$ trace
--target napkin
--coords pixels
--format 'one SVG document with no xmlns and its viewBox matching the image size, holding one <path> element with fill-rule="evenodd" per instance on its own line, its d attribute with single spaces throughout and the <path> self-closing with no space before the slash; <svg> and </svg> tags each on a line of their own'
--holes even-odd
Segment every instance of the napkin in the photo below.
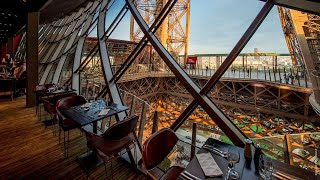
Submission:
<svg viewBox="0 0 320 180">
<path fill-rule="evenodd" d="M 204 153 L 200 154 L 196 154 L 196 156 L 205 175 L 206 176 L 211 177 L 215 177 L 223 175 L 223 173 L 210 153 Z"/>
<path fill-rule="evenodd" d="M 99 112 L 98 116 L 103 116 L 107 115 L 110 109 L 103 109 Z"/>
<path fill-rule="evenodd" d="M 87 108 L 91 106 L 93 104 L 91 103 L 86 103 L 81 106 L 83 108 Z"/>
</svg>

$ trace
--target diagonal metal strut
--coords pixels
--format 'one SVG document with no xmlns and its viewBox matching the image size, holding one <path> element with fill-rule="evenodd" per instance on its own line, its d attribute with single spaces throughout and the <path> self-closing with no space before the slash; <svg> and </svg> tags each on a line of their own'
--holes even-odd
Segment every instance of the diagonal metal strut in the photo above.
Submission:
<svg viewBox="0 0 320 180">
<path fill-rule="evenodd" d="M 244 145 L 243 141 L 246 137 L 224 114 L 212 101 L 205 93 L 209 92 L 214 85 L 219 79 L 247 43 L 263 21 L 272 8 L 274 4 L 273 0 L 270 0 L 266 3 L 248 29 L 240 40 L 235 47 L 233 51 L 229 54 L 228 58 L 218 71 L 216 75 L 211 78 L 202 90 L 199 88 L 163 46 L 152 32 L 148 31 L 148 27 L 146 23 L 141 16 L 135 6 L 130 0 L 126 0 L 126 1 L 131 12 L 140 28 L 148 38 L 151 43 L 160 56 L 190 94 L 193 96 L 194 100 L 186 110 L 182 113 L 183 117 L 179 117 L 174 124 L 176 127 L 170 127 L 176 130 L 178 126 L 182 124 L 185 119 L 192 113 L 197 106 L 198 103 L 208 114 L 216 123 L 219 127 L 231 140 L 235 144 L 239 146 L 243 146 Z"/>
</svg>

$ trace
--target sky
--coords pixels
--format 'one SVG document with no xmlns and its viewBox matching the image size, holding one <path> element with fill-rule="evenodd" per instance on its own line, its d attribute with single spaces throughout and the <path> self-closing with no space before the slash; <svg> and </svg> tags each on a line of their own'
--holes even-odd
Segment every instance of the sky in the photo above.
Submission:
<svg viewBox="0 0 320 180">
<path fill-rule="evenodd" d="M 264 4 L 265 3 L 258 0 L 191 0 L 191 9 L 190 46 L 189 53 L 225 53 L 230 52 L 240 38 L 258 13 Z M 274 7 L 258 30 L 243 50 L 243 52 L 253 52 L 253 48 L 259 48 L 261 52 L 265 52 L 288 53 L 288 51 L 276 7 Z"/>
<path fill-rule="evenodd" d="M 190 38 L 189 43 L 189 54 L 200 54 L 229 53 L 243 34 L 265 3 L 258 0 L 191 0 Z M 259 48 L 260 52 L 284 53 L 288 53 L 288 50 L 280 23 L 278 12 L 276 7 L 274 7 L 265 20 L 251 39 L 242 52 L 248 53 L 253 52 L 254 48 Z M 130 22 L 130 12 L 126 15 L 112 34 L 110 38 L 129 40 Z M 111 20 L 115 17 L 117 13 L 123 5 L 124 1 L 116 1 L 117 3 L 112 7 L 107 15 L 107 26 Z M 96 32 L 92 32 L 90 36 L 96 36 Z"/>
</svg>

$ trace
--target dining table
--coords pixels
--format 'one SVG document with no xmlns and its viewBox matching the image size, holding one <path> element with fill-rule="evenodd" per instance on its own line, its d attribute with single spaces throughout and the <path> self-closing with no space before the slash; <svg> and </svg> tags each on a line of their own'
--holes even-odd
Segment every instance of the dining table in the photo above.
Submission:
<svg viewBox="0 0 320 180">
<path fill-rule="evenodd" d="M 222 176 L 214 177 L 207 177 L 204 173 L 200 164 L 196 156 L 195 155 L 185 169 L 185 171 L 180 175 L 179 179 L 182 180 L 217 180 L 222 180 L 226 178 L 228 170 L 228 159 L 215 151 L 209 150 L 211 149 L 207 147 L 212 147 L 227 153 L 229 148 L 234 148 L 239 152 L 240 158 L 238 162 L 234 166 L 235 170 L 239 173 L 239 179 L 246 180 L 257 180 L 262 179 L 259 174 L 259 163 L 252 158 L 245 158 L 244 155 L 244 148 L 239 147 L 222 142 L 215 139 L 209 138 L 200 149 L 196 154 L 206 153 L 210 153 L 218 166 L 221 170 L 223 174 Z M 272 160 L 272 165 L 273 169 L 272 174 L 272 179 L 280 180 L 287 179 L 291 180 L 295 179 L 300 180 L 316 180 L 320 179 L 319 175 L 315 175 L 315 173 L 283 162 L 276 160 Z M 254 156 L 255 147 L 251 148 L 252 152 L 252 157 Z M 186 176 L 186 174 L 190 174 L 190 176 Z"/>
<path fill-rule="evenodd" d="M 77 123 L 79 127 L 83 127 L 87 125 L 92 124 L 92 129 L 93 133 L 97 134 L 98 132 L 97 126 L 97 122 L 103 119 L 116 115 L 129 109 L 127 106 L 120 105 L 103 99 L 101 99 L 91 103 L 87 103 L 83 105 L 76 106 L 60 111 L 63 116 L 72 120 Z M 93 151 L 89 151 L 77 157 L 77 161 L 83 170 L 87 172 L 96 167 L 102 164 L 103 162 Z M 107 113 L 101 115 L 101 111 L 104 111 L 107 110 Z"/>
<path fill-rule="evenodd" d="M 10 92 L 11 94 L 11 98 L 13 101 L 13 96 L 15 92 L 16 86 L 16 79 L 12 76 L 8 76 L 4 74 L 0 73 L 0 93 L 5 92 Z"/>
<path fill-rule="evenodd" d="M 66 94 L 72 93 L 76 92 L 76 90 L 71 88 L 66 88 L 58 87 L 54 89 L 53 88 L 50 92 L 48 89 L 42 90 L 35 90 L 34 93 L 39 97 L 47 100 L 51 103 L 54 104 L 59 100 L 59 96 Z"/>
<path fill-rule="evenodd" d="M 37 97 L 37 101 L 42 100 L 46 100 L 50 102 L 50 103 L 54 105 L 63 97 L 64 97 L 69 94 L 75 94 L 76 90 L 71 88 L 70 88 L 54 87 L 56 88 L 48 89 L 38 90 L 34 90 L 34 94 L 35 93 Z M 45 120 L 41 122 L 47 127 L 52 125 L 52 120 L 50 119 L 49 120 Z M 38 115 L 38 119 L 41 119 L 41 109 L 40 107 Z"/>
</svg>

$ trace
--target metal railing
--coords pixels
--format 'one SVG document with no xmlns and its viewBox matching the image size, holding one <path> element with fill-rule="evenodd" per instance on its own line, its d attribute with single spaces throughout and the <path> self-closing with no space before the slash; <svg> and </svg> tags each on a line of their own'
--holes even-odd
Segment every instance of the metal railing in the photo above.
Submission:
<svg viewBox="0 0 320 180">
<path fill-rule="evenodd" d="M 255 145 L 259 144 L 259 145 L 264 153 L 271 158 L 308 170 L 317 173 L 315 174 L 320 174 L 320 158 L 319 154 L 320 150 L 320 132 L 313 133 L 309 133 L 289 134 L 284 135 L 267 137 L 257 138 L 251 138 Z"/>
<path fill-rule="evenodd" d="M 284 84 L 307 88 L 312 86 L 310 81 L 308 71 L 302 68 L 293 68 L 289 67 L 285 68 L 277 68 L 277 69 L 264 66 L 262 67 L 255 67 L 255 68 L 251 66 L 247 67 L 241 66 L 231 66 L 225 73 L 222 77 L 222 79 L 233 79 L 256 80 L 265 81 L 280 84 Z M 128 80 L 134 78 L 129 75 L 135 74 L 135 77 L 153 76 L 172 76 L 173 74 L 168 67 L 158 64 L 137 64 L 130 67 L 121 78 L 123 81 Z M 209 78 L 216 72 L 217 68 L 198 68 L 190 69 L 192 68 L 184 68 L 184 70 L 189 76 L 201 78 Z M 114 73 L 119 69 L 120 65 L 113 66 Z"/>
</svg>

